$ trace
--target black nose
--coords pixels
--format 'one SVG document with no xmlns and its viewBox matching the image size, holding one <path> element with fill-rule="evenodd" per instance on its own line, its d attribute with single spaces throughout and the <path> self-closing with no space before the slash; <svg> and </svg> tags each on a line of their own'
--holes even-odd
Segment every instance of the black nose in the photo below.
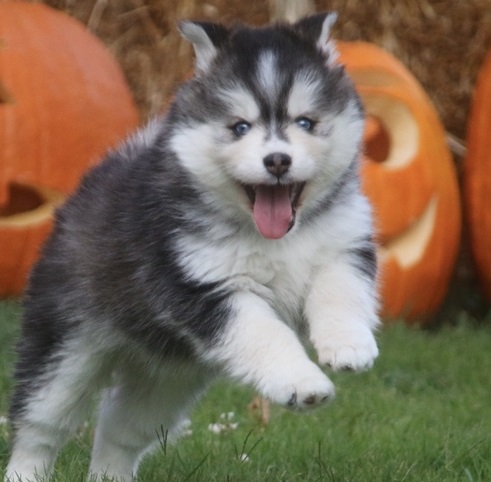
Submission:
<svg viewBox="0 0 491 482">
<path fill-rule="evenodd" d="M 279 178 L 288 171 L 292 163 L 292 159 L 288 154 L 277 152 L 268 155 L 264 157 L 263 162 L 267 170 L 272 174 Z"/>
</svg>

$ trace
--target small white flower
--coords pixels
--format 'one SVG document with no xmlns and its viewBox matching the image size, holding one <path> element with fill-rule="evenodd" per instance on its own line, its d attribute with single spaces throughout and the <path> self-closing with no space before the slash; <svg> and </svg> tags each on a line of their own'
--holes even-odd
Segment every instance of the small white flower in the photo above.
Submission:
<svg viewBox="0 0 491 482">
<path fill-rule="evenodd" d="M 6 425 L 8 422 L 8 420 L 6 416 L 0 416 L 0 425 Z"/>
<path fill-rule="evenodd" d="M 234 412 L 228 412 L 226 413 L 222 413 L 220 416 L 221 419 L 224 420 L 230 421 L 231 420 L 234 418 L 235 414 Z"/>
<path fill-rule="evenodd" d="M 228 412 L 220 415 L 219 419 L 223 422 L 209 424 L 207 429 L 216 434 L 220 434 L 224 432 L 229 432 L 237 429 L 240 423 L 232 421 L 235 415 L 234 412 Z"/>
<path fill-rule="evenodd" d="M 243 453 L 242 453 L 239 459 L 240 461 L 245 462 L 249 462 L 250 460 L 249 456 L 247 455 L 249 454 Z"/>
<path fill-rule="evenodd" d="M 226 430 L 226 426 L 222 424 L 218 423 L 208 424 L 208 430 L 212 432 L 212 433 L 219 434 Z"/>
</svg>

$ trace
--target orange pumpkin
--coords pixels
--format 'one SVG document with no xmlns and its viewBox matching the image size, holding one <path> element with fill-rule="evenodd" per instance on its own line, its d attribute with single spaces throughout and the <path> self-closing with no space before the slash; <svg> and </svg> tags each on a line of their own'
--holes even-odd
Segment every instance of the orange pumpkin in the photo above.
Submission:
<svg viewBox="0 0 491 482">
<path fill-rule="evenodd" d="M 491 302 L 491 50 L 490 50 L 478 75 L 468 126 L 467 141 L 468 149 L 464 170 L 464 178 L 465 198 L 472 252 L 476 263 L 477 270 L 486 298 Z"/>
<path fill-rule="evenodd" d="M 341 62 L 350 74 L 361 97 L 367 113 L 365 156 L 362 168 L 363 189 L 372 202 L 380 244 L 382 314 L 389 319 L 404 317 L 408 322 L 425 321 L 439 307 L 445 295 L 455 262 L 459 244 L 461 221 L 459 194 L 456 174 L 450 153 L 446 145 L 445 132 L 429 99 L 417 81 L 401 63 L 384 50 L 372 44 L 361 42 L 344 43 L 340 42 L 338 46 Z"/>
<path fill-rule="evenodd" d="M 138 124 L 138 113 L 119 67 L 101 43 L 75 20 L 44 5 L 20 2 L 0 2 L 0 296 L 18 294 L 23 288 L 27 274 L 38 253 L 39 246 L 51 228 L 53 210 L 76 186 L 82 173 L 105 152 Z"/>
</svg>

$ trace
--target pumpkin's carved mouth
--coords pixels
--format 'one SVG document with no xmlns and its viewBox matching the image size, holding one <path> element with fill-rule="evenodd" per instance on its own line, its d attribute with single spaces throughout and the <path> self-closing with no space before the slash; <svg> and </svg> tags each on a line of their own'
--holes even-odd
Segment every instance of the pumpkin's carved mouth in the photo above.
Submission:
<svg viewBox="0 0 491 482">
<path fill-rule="evenodd" d="M 438 201 L 437 197 L 433 196 L 421 216 L 403 233 L 381 246 L 379 252 L 382 260 L 390 256 L 394 256 L 400 266 L 407 269 L 417 264 L 422 259 L 430 241 L 433 233 L 436 220 Z"/>
<path fill-rule="evenodd" d="M 40 223 L 50 219 L 55 209 L 64 199 L 64 195 L 57 191 L 43 187 L 31 186 L 15 183 L 8 184 L 7 201 L 0 205 L 0 227 L 21 227 L 27 225 Z"/>
</svg>

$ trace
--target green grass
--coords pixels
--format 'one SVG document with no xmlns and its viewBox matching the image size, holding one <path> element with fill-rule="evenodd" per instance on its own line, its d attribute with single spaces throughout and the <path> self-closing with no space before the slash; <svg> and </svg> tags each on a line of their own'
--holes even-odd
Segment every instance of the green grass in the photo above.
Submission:
<svg viewBox="0 0 491 482">
<path fill-rule="evenodd" d="M 372 371 L 361 374 L 332 374 L 337 390 L 337 398 L 330 406 L 307 414 L 295 414 L 278 407 L 272 407 L 270 423 L 263 427 L 258 417 L 246 408 L 254 394 L 250 389 L 224 384 L 216 385 L 192 414 L 192 435 L 185 437 L 175 446 L 167 446 L 163 436 L 160 448 L 143 461 L 138 479 L 142 482 L 167 481 L 297 481 L 360 482 L 407 481 L 422 482 L 491 481 L 491 323 L 478 328 L 464 324 L 429 332 L 398 325 L 385 328 L 379 336 L 381 355 Z M 62 482 L 84 481 L 87 471 L 93 425 L 89 423 L 63 451 L 57 465 L 54 480 Z M 17 329 L 19 310 L 14 303 L 0 303 L 0 416 L 6 411 L 12 357 L 11 348 Z M 220 414 L 233 411 L 237 426 L 217 435 L 208 429 L 209 424 L 223 421 Z M 6 463 L 8 448 L 8 428 L 3 424 L 0 428 L 0 473 Z"/>
</svg>

